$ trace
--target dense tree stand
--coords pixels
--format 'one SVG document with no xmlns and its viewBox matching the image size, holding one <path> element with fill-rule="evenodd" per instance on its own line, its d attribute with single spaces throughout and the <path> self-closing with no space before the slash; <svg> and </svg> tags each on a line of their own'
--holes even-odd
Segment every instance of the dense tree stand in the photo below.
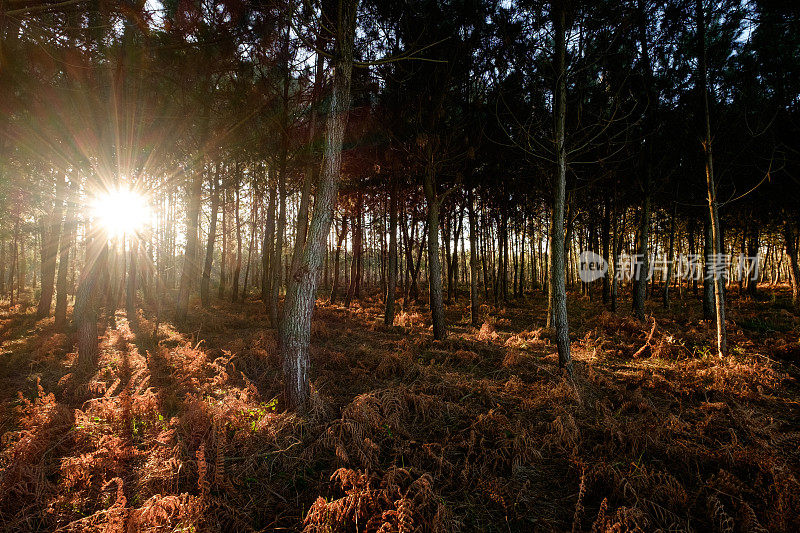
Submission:
<svg viewBox="0 0 800 533">
<path fill-rule="evenodd" d="M 800 459 L 798 455 L 800 332 L 800 11 L 792 2 L 717 0 L 387 2 L 380 0 L 291 0 L 287 2 L 10 0 L 0 6 L 0 521 L 4 532 L 117 533 L 264 531 L 420 533 L 462 531 L 655 531 L 800 532 Z"/>
</svg>

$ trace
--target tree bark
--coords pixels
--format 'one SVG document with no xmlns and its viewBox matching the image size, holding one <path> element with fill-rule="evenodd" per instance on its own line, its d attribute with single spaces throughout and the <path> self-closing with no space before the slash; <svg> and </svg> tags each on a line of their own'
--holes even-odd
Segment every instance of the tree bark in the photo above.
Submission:
<svg viewBox="0 0 800 533">
<path fill-rule="evenodd" d="M 645 146 L 641 163 L 644 176 L 643 185 L 643 206 L 638 231 L 637 254 L 634 272 L 632 304 L 634 314 L 640 319 L 644 319 L 644 309 L 647 292 L 648 275 L 650 270 L 648 241 L 650 228 L 651 206 L 652 143 L 650 137 L 644 139 Z M 645 134 L 649 136 L 651 132 L 653 110 L 658 104 L 658 95 L 655 91 L 647 34 L 648 21 L 647 14 L 647 7 L 644 0 L 638 0 L 637 4 L 638 16 L 638 28 L 646 87 L 648 106 L 645 123 L 648 128 Z"/>
<path fill-rule="evenodd" d="M 611 265 L 613 260 L 610 256 L 611 227 L 610 220 L 611 215 L 610 210 L 610 204 L 609 197 L 605 195 L 604 202 L 603 212 L 602 233 L 601 237 L 602 243 L 602 253 L 607 265 Z M 606 274 L 602 279 L 602 300 L 603 304 L 608 304 L 610 297 L 611 289 L 610 284 L 611 268 L 609 268 Z"/>
<path fill-rule="evenodd" d="M 798 253 L 796 239 L 796 234 L 792 222 L 788 220 L 784 224 L 783 230 L 784 234 L 786 253 L 789 259 L 789 271 L 792 288 L 792 296 L 793 304 L 797 306 L 800 301 L 800 268 L 798 265 Z"/>
<path fill-rule="evenodd" d="M 98 318 L 99 292 L 97 290 L 103 266 L 107 259 L 107 242 L 106 237 L 103 233 L 94 234 L 92 227 L 87 227 L 87 234 L 89 241 L 86 248 L 86 257 L 77 290 L 73 316 L 73 320 L 76 330 L 78 354 L 76 359 L 74 372 L 84 377 L 89 374 L 96 368 L 99 353 L 98 344 L 98 329 L 97 324 Z"/>
<path fill-rule="evenodd" d="M 235 303 L 239 301 L 239 281 L 241 272 L 242 258 L 242 248 L 243 242 L 240 212 L 240 166 L 237 161 L 235 170 L 234 189 L 235 196 L 234 211 L 234 220 L 236 227 L 237 248 L 236 251 L 236 261 L 233 273 L 231 301 Z"/>
<path fill-rule="evenodd" d="M 280 321 L 279 299 L 283 276 L 282 258 L 286 229 L 286 182 L 288 147 L 288 133 L 284 133 L 279 166 L 277 219 L 275 243 L 273 250 L 272 269 L 272 277 L 270 297 L 270 317 L 274 326 L 279 327 Z M 288 100 L 288 78 L 285 84 L 285 96 Z M 288 118 L 284 117 L 284 124 L 288 123 Z M 285 101 L 285 108 L 289 103 Z"/>
<path fill-rule="evenodd" d="M 395 180 L 393 182 L 391 192 L 389 215 L 389 245 L 387 261 L 388 265 L 384 320 L 385 325 L 392 326 L 394 322 L 395 308 L 395 295 L 397 280 L 398 261 L 397 252 L 397 222 L 398 186 Z"/>
<path fill-rule="evenodd" d="M 433 154 L 429 152 L 429 160 L 424 175 L 424 191 L 428 207 L 427 219 L 428 253 L 429 296 L 433 327 L 433 338 L 440 341 L 446 337 L 446 328 L 443 299 L 442 272 L 439 251 L 439 216 L 440 200 L 436 191 L 436 183 L 432 160 Z"/>
<path fill-rule="evenodd" d="M 356 206 L 353 223 L 352 251 L 353 255 L 351 264 L 350 277 L 350 283 L 345 298 L 344 306 L 349 308 L 353 298 L 358 296 L 358 289 L 360 281 L 360 268 L 363 244 L 363 196 L 359 194 Z"/>
<path fill-rule="evenodd" d="M 227 192 L 224 179 L 220 182 L 222 199 L 221 211 L 222 235 L 222 242 L 220 258 L 220 278 L 218 290 L 218 298 L 223 300 L 225 293 L 225 287 L 227 283 L 227 270 L 226 272 L 228 249 L 228 236 L 227 211 L 228 211 Z"/>
<path fill-rule="evenodd" d="M 621 223 L 617 221 L 617 208 L 616 185 L 613 203 L 613 228 L 612 255 L 611 260 L 613 263 L 613 278 L 611 282 L 611 311 L 615 313 L 617 309 L 618 287 L 621 272 L 619 271 L 620 267 L 618 259 L 621 254 L 622 250 L 625 220 L 625 215 L 624 210 Z"/>
<path fill-rule="evenodd" d="M 650 220 L 651 202 L 649 192 L 645 192 L 644 200 L 639 222 L 639 227 L 637 231 L 637 254 L 634 272 L 632 303 L 632 309 L 635 316 L 640 319 L 644 319 L 644 309 L 649 270 L 650 269 L 648 247 Z"/>
<path fill-rule="evenodd" d="M 696 219 L 693 215 L 689 220 L 687 231 L 687 243 L 690 256 L 696 256 L 697 252 L 695 239 L 696 227 Z M 688 278 L 691 278 L 692 291 L 694 296 L 697 297 L 697 276 L 691 274 L 687 279 L 687 292 L 689 287 L 688 282 Z"/>
<path fill-rule="evenodd" d="M 251 210 L 250 233 L 244 280 L 242 286 L 242 290 L 241 297 L 242 301 L 246 300 L 248 292 L 248 285 L 251 267 L 252 255 L 256 233 L 256 224 L 258 212 L 259 199 L 257 194 L 255 194 L 255 184 L 253 181 L 253 187 L 251 190 Z"/>
<path fill-rule="evenodd" d="M 312 185 L 317 181 L 320 168 L 314 148 L 317 126 L 317 105 L 322 87 L 322 80 L 324 73 L 324 58 L 323 54 L 317 54 L 315 69 L 315 74 L 310 105 L 310 110 L 308 138 L 308 154 L 309 160 L 306 168 L 297 217 L 296 234 L 295 244 L 292 259 L 292 268 L 295 268 L 306 239 L 309 219 L 308 215 Z M 316 45 L 324 48 L 324 40 L 322 36 L 318 36 Z"/>
<path fill-rule="evenodd" d="M 749 257 L 757 257 L 759 249 L 759 226 L 755 220 L 749 220 L 749 234 L 747 240 L 747 252 Z M 746 290 L 748 297 L 755 299 L 758 295 L 758 277 L 751 276 L 747 276 L 746 282 Z"/>
<path fill-rule="evenodd" d="M 37 318 L 43 318 L 49 316 L 51 309 L 55 286 L 56 264 L 59 248 L 59 239 L 61 231 L 63 208 L 63 198 L 65 183 L 64 178 L 59 178 L 56 186 L 53 212 L 48 216 L 49 220 L 46 229 L 42 236 L 41 289 L 40 298 L 36 314 Z"/>
<path fill-rule="evenodd" d="M 517 296 L 520 298 L 524 297 L 525 281 L 526 276 L 525 261 L 525 246 L 527 226 L 525 217 L 523 215 L 522 226 L 522 230 L 520 240 L 519 267 L 518 290 Z"/>
<path fill-rule="evenodd" d="M 416 279 L 416 275 L 415 262 L 413 256 L 413 243 L 415 239 L 414 232 L 415 234 L 414 226 L 412 226 L 412 233 L 409 235 L 408 225 L 404 217 L 401 227 L 405 244 L 404 250 L 405 250 L 408 282 L 407 280 L 404 296 L 404 307 L 410 298 L 416 299 L 418 295 L 418 289 Z M 417 269 L 420 257 L 418 255 L 417 262 Z M 410 224 L 413 224 L 413 216 L 411 218 Z"/>
<path fill-rule="evenodd" d="M 550 217 L 551 221 L 549 230 L 548 243 L 549 252 L 548 256 L 549 262 L 549 267 L 547 270 L 547 303 L 545 328 L 549 329 L 553 327 L 554 300 L 553 283 L 553 271 L 554 253 L 553 244 L 555 233 L 553 226 L 555 219 L 554 209 L 550 209 Z M 563 246 L 562 248 L 562 263 L 561 270 L 564 271 L 563 258 Z M 560 233 L 563 235 L 563 226 Z M 562 216 L 562 225 L 563 223 L 563 214 Z"/>
<path fill-rule="evenodd" d="M 451 306 L 453 295 L 452 291 L 453 277 L 452 262 L 451 239 L 451 230 L 454 230 L 454 218 L 455 214 L 453 209 L 453 213 L 446 213 L 441 222 L 441 235 L 442 239 L 441 254 L 445 268 L 444 274 L 447 282 L 446 289 L 446 304 Z"/>
<path fill-rule="evenodd" d="M 333 85 L 330 110 L 325 137 L 322 166 L 308 238 L 297 268 L 293 270 L 287 290 L 283 319 L 280 325 L 280 348 L 285 378 L 285 392 L 287 404 L 290 408 L 302 408 L 308 400 L 310 386 L 309 377 L 309 350 L 311 322 L 325 243 L 329 232 L 340 179 L 342 146 L 350 103 L 350 92 L 356 19 L 357 0 L 341 0 L 337 7 L 338 23 L 333 62 Z"/>
<path fill-rule="evenodd" d="M 459 267 L 458 241 L 461 238 L 463 227 L 464 210 L 463 205 L 459 210 L 457 225 L 454 235 L 454 244 L 451 259 L 451 265 L 453 285 L 452 293 L 452 297 L 454 301 L 458 300 Z"/>
<path fill-rule="evenodd" d="M 721 231 L 716 194 L 713 167 L 712 142 L 710 123 L 709 99 L 707 81 L 705 30 L 705 17 L 702 5 L 702 0 L 695 1 L 698 31 L 698 63 L 699 85 L 701 93 L 704 121 L 703 146 L 705 158 L 705 170 L 707 193 L 713 249 L 715 254 L 715 266 L 721 260 L 722 246 Z M 718 356 L 722 357 L 727 354 L 727 339 L 725 319 L 724 286 L 724 275 L 720 268 L 714 268 L 714 288 L 717 334 L 717 342 Z"/>
<path fill-rule="evenodd" d="M 479 325 L 478 282 L 477 246 L 477 219 L 474 207 L 474 193 L 471 188 L 468 193 L 468 197 L 467 201 L 468 205 L 469 236 L 470 246 L 470 316 L 472 327 L 478 327 Z"/>
<path fill-rule="evenodd" d="M 348 219 L 345 214 L 342 218 L 342 226 L 337 241 L 334 264 L 333 282 L 330 295 L 330 303 L 335 304 L 337 296 L 340 272 L 340 258 L 343 242 L 346 236 L 348 227 Z"/>
<path fill-rule="evenodd" d="M 556 96 L 554 109 L 557 171 L 554 190 L 553 223 L 551 231 L 552 251 L 552 261 L 551 272 L 553 300 L 553 311 L 556 333 L 556 341 L 559 357 L 559 364 L 572 379 L 573 373 L 573 366 L 570 350 L 569 329 L 567 311 L 564 262 L 565 258 L 564 249 L 564 211 L 566 191 L 566 160 L 565 137 L 566 105 L 566 7 L 562 1 L 553 1 L 553 11 L 555 38 L 555 62 L 556 86 L 554 92 Z"/>
<path fill-rule="evenodd" d="M 18 271 L 19 269 L 19 243 L 20 221 L 20 213 L 21 205 L 18 201 L 16 205 L 15 221 L 13 233 L 13 237 L 11 251 L 11 264 L 8 281 L 10 292 L 10 306 L 15 307 L 15 288 L 14 284 L 15 280 L 15 276 L 19 277 Z M 17 294 L 17 299 L 19 299 L 21 295 Z"/>
<path fill-rule="evenodd" d="M 499 254 L 498 259 L 499 267 L 501 271 L 501 277 L 500 288 L 502 300 L 504 304 L 508 302 L 508 215 L 501 211 L 500 220 L 498 226 L 498 250 Z"/>
<path fill-rule="evenodd" d="M 677 203 L 674 203 L 670 221 L 669 240 L 669 246 L 667 267 L 667 271 L 665 276 L 662 297 L 662 304 L 665 309 L 669 308 L 670 303 L 669 298 L 669 292 L 673 269 L 674 257 L 675 233 L 675 222 L 677 207 Z"/>
<path fill-rule="evenodd" d="M 70 261 L 70 250 L 75 240 L 76 224 L 74 217 L 74 208 L 71 195 L 67 205 L 62 236 L 59 246 L 59 260 L 56 291 L 55 322 L 56 329 L 62 329 L 66 323 L 66 315 L 68 299 L 68 276 Z"/>
<path fill-rule="evenodd" d="M 127 278 L 126 297 L 126 313 L 129 325 L 134 331 L 138 326 L 138 318 L 136 302 L 138 267 L 139 239 L 138 235 L 132 235 L 130 241 L 130 255 Z"/>
<path fill-rule="evenodd" d="M 6 277 L 6 251 L 5 240 L 0 236 L 0 299 L 4 297 L 6 292 L 5 288 L 6 284 L 5 275 Z"/>
<path fill-rule="evenodd" d="M 276 324 L 276 317 L 270 315 L 271 309 L 270 300 L 272 281 L 271 262 L 272 262 L 275 232 L 276 204 L 277 188 L 274 180 L 270 179 L 273 173 L 270 168 L 267 179 L 270 185 L 268 206 L 267 207 L 265 230 L 262 245 L 262 284 L 261 288 L 262 298 L 271 323 Z"/>
<path fill-rule="evenodd" d="M 26 289 L 27 275 L 26 252 L 25 246 L 26 242 L 24 238 L 20 239 L 18 237 L 17 270 L 17 285 L 18 299 L 26 304 L 28 303 L 27 295 L 24 294 Z"/>
<path fill-rule="evenodd" d="M 201 303 L 204 308 L 210 307 L 210 285 L 211 271 L 213 263 L 213 257 L 216 238 L 216 227 L 219 205 L 219 194 L 220 184 L 218 183 L 220 163 L 217 163 L 214 174 L 210 182 L 212 194 L 211 195 L 211 209 L 205 258 L 200 291 L 201 297 Z"/>
<path fill-rule="evenodd" d="M 714 258 L 711 225 L 707 215 L 704 224 L 704 263 L 703 286 L 703 313 L 705 321 L 715 319 L 714 285 L 713 280 L 713 264 Z"/>
<path fill-rule="evenodd" d="M 189 194 L 189 202 L 186 221 L 186 245 L 178 295 L 177 300 L 175 317 L 177 322 L 183 322 L 187 319 L 190 294 L 192 289 L 197 280 L 198 268 L 197 269 L 198 228 L 202 186 L 202 174 L 201 170 L 195 170 Z"/>
</svg>

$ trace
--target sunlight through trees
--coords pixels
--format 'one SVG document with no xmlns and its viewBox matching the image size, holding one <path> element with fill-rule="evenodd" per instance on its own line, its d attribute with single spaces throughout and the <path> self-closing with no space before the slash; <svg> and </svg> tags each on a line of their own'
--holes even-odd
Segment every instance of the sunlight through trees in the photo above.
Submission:
<svg viewBox="0 0 800 533">
<path fill-rule="evenodd" d="M 766 0 L 570 0 L 426 0 L 148 1 L 10 0 L 0 5 L 0 363 L 0 525 L 10 531 L 268 531 L 623 531 L 650 530 L 793 531 L 800 528 L 796 414 L 800 319 L 800 7 Z"/>
</svg>

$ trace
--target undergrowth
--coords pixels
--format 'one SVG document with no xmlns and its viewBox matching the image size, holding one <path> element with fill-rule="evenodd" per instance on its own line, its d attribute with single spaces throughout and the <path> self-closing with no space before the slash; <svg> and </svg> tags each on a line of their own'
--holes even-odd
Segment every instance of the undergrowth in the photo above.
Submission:
<svg viewBox="0 0 800 533">
<path fill-rule="evenodd" d="M 624 313 L 608 313 L 599 302 L 570 299 L 577 380 L 570 382 L 559 373 L 551 332 L 542 326 L 542 297 L 502 309 L 482 307 L 486 320 L 480 328 L 470 328 L 465 302 L 448 309 L 453 329 L 446 341 L 432 341 L 424 309 L 408 308 L 391 327 L 382 326 L 380 298 L 368 298 L 348 309 L 319 303 L 312 330 L 313 394 L 308 411 L 293 414 L 282 409 L 280 365 L 274 331 L 266 329 L 258 302 L 194 312 L 192 322 L 180 329 L 162 321 L 156 337 L 153 317 L 143 312 L 133 332 L 120 311 L 103 331 L 99 369 L 87 382 L 71 374 L 72 338 L 55 330 L 51 321 L 32 322 L 18 310 L 6 310 L 0 320 L 14 323 L 18 337 L 4 339 L 0 416 L 3 426 L 0 484 L 0 526 L 5 531 L 270 531 L 282 528 L 309 532 L 526 531 L 800 531 L 800 440 L 796 357 L 798 318 L 791 310 L 732 300 L 729 330 L 734 353 L 724 360 L 713 356 L 713 331 L 696 314 L 697 301 L 676 302 L 672 311 L 656 310 L 643 323 Z"/>
</svg>

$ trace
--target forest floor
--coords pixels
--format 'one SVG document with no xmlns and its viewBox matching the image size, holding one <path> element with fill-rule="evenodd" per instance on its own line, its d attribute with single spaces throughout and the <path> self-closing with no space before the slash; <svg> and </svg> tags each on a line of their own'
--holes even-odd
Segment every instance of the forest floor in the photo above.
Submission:
<svg viewBox="0 0 800 533">
<path fill-rule="evenodd" d="M 302 416 L 280 410 L 281 377 L 275 337 L 257 301 L 192 309 L 190 322 L 179 329 L 167 321 L 157 325 L 146 311 L 132 328 L 122 310 L 103 320 L 99 372 L 81 380 L 69 373 L 75 355 L 72 335 L 55 331 L 52 319 L 39 321 L 17 308 L 0 311 L 0 529 L 4 531 L 396 531 L 615 531 L 640 530 L 799 531 L 800 527 L 800 313 L 792 309 L 787 290 L 762 288 L 764 301 L 749 301 L 731 291 L 728 327 L 732 353 L 726 360 L 714 356 L 714 330 L 702 319 L 700 303 L 688 295 L 667 311 L 651 301 L 646 322 L 631 318 L 627 300 L 612 314 L 599 302 L 569 294 L 575 383 L 560 374 L 552 333 L 542 328 L 546 299 L 538 293 L 500 309 L 482 307 L 487 320 L 480 329 L 469 326 L 467 301 L 448 307 L 449 339 L 432 341 L 425 306 L 400 315 L 394 327 L 383 326 L 380 298 L 367 298 L 348 309 L 319 302 L 312 329 L 313 396 L 310 409 Z"/>
</svg>

